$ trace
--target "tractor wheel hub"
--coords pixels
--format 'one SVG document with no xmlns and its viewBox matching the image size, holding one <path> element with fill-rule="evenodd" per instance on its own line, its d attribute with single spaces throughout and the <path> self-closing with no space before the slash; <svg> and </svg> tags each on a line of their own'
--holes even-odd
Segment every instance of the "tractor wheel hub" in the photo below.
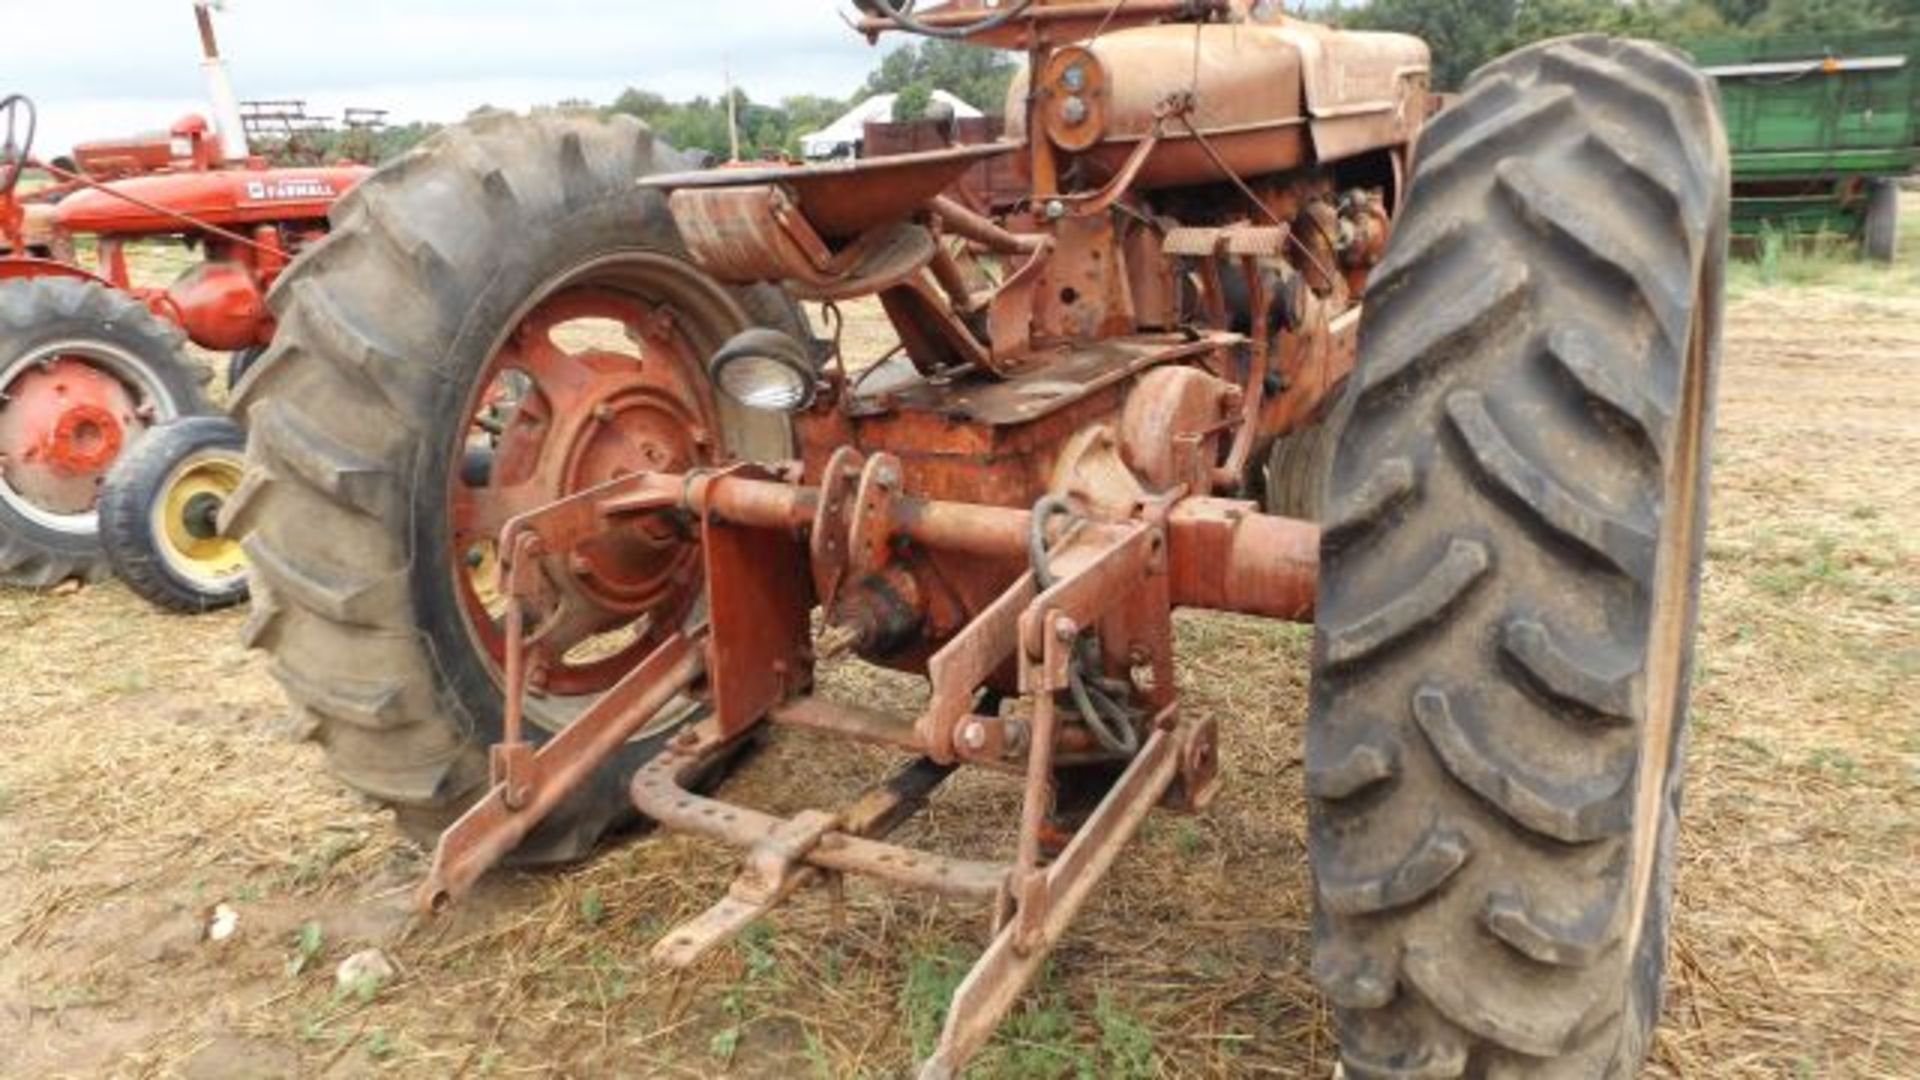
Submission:
<svg viewBox="0 0 1920 1080">
<path fill-rule="evenodd" d="M 668 394 L 644 384 L 618 388 L 593 410 L 574 435 L 565 491 L 582 491 L 637 472 L 682 473 L 702 462 L 695 436 L 698 420 Z M 606 609 L 636 616 L 654 609 L 689 581 L 698 553 L 692 544 L 669 530 L 602 538 L 584 545 L 575 554 L 573 569 L 575 580 Z"/>
<path fill-rule="evenodd" d="M 124 440 L 123 428 L 112 412 L 91 403 L 75 403 L 60 414 L 46 448 L 46 459 L 51 467 L 72 475 L 89 475 L 104 471 L 117 457 Z"/>
<path fill-rule="evenodd" d="M 512 517 L 635 473 L 685 473 L 712 461 L 719 429 L 713 404 L 704 394 L 701 365 L 665 310 L 629 295 L 585 285 L 563 290 L 535 306 L 506 338 L 481 379 L 473 411 L 495 431 L 484 476 L 462 477 L 456 485 L 452 529 L 468 612 L 481 643 L 496 660 L 505 654 L 496 609 L 488 606 L 495 543 L 501 526 Z M 566 597 L 561 611 L 536 647 L 542 690 L 562 697 L 604 690 L 650 648 L 655 638 L 683 622 L 700 593 L 701 552 L 679 525 L 663 516 L 546 554 L 547 577 Z"/>
<path fill-rule="evenodd" d="M 131 392 L 114 376 L 77 358 L 59 357 L 27 365 L 0 387 L 0 469 L 7 494 L 51 515 L 82 515 L 94 507 L 99 483 L 129 441 L 146 428 Z"/>
</svg>

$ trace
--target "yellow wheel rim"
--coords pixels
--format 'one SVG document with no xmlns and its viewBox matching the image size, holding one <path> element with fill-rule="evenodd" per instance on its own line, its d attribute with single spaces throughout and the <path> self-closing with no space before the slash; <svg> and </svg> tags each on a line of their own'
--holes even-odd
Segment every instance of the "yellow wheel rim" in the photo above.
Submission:
<svg viewBox="0 0 1920 1080">
<path fill-rule="evenodd" d="M 219 533 L 217 526 L 219 513 L 240 486 L 244 466 L 242 457 L 232 451 L 208 448 L 189 456 L 174 468 L 152 510 L 154 539 L 161 557 L 176 574 L 199 585 L 220 587 L 246 575 L 246 562 L 240 543 Z"/>
</svg>

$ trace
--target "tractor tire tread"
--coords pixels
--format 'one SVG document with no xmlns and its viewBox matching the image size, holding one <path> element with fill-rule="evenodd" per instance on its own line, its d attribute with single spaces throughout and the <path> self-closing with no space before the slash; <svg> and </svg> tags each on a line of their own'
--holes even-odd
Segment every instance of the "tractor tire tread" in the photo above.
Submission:
<svg viewBox="0 0 1920 1080">
<path fill-rule="evenodd" d="M 1330 997 L 1349 1077 L 1628 1076 L 1644 1055 L 1662 967 L 1630 956 L 1626 890 L 1646 687 L 1643 671 L 1662 502 L 1691 337 L 1703 317 L 1717 349 L 1717 294 L 1703 291 L 1724 258 L 1728 175 L 1714 88 L 1664 48 L 1589 35 L 1533 45 L 1482 69 L 1459 104 L 1430 124 L 1394 242 L 1368 293 L 1355 386 L 1332 462 L 1305 767 L 1316 896 L 1314 974 Z M 1660 861 L 1648 907 L 1662 947 L 1670 863 Z M 1678 804 L 1678 769 L 1666 795 Z"/>
</svg>

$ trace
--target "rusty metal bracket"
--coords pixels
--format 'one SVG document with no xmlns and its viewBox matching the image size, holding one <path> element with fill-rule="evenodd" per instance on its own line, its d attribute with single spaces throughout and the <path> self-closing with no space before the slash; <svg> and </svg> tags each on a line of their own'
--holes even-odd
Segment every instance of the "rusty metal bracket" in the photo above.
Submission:
<svg viewBox="0 0 1920 1080">
<path fill-rule="evenodd" d="M 665 935 L 650 953 L 654 961 L 673 968 L 687 968 L 712 949 L 733 938 L 816 877 L 817 872 L 802 861 L 838 823 L 836 816 L 817 811 L 806 811 L 777 827 L 750 850 L 741 872 L 730 887 L 727 895 L 705 912 Z"/>
<path fill-rule="evenodd" d="M 686 786 L 733 743 L 714 724 L 705 723 L 689 731 L 635 775 L 631 789 L 636 808 L 666 827 L 705 836 L 750 851 L 745 872 L 714 907 L 663 937 L 653 950 L 654 959 L 670 967 L 685 967 L 725 942 L 798 890 L 830 874 L 855 873 L 956 898 L 990 900 L 1001 892 L 1009 868 L 1003 864 L 957 859 L 894 845 L 878 840 L 918 812 L 953 769 L 921 758 L 839 815 L 811 813 L 789 820 L 693 793 Z"/>
<path fill-rule="evenodd" d="M 490 777 L 508 808 L 517 810 L 524 806 L 531 795 L 533 751 L 524 738 L 523 719 L 527 683 L 526 634 L 529 600 L 538 583 L 538 561 L 543 548 L 539 536 L 509 523 L 499 549 L 506 553 L 500 568 L 501 586 L 507 597 L 504 613 L 505 641 L 503 728 L 502 741 L 489 750 Z"/>
<path fill-rule="evenodd" d="M 991 945 L 955 992 L 937 1051 L 920 1069 L 921 1080 L 948 1080 L 958 1075 L 968 1060 L 979 1050 L 1038 973 L 1048 954 L 1099 882 L 1175 780 L 1197 730 L 1191 722 L 1173 722 L 1170 714 L 1163 716 L 1133 762 L 1054 864 L 1032 878 L 1026 891 L 1014 893 L 1021 913 L 1001 928 Z"/>
<path fill-rule="evenodd" d="M 820 482 L 819 503 L 810 534 L 810 550 L 816 593 L 823 608 L 831 612 L 840 587 L 846 583 L 850 556 L 848 545 L 852 533 L 851 522 L 855 505 L 855 490 L 862 474 L 863 456 L 854 447 L 840 447 L 830 458 Z"/>
<path fill-rule="evenodd" d="M 816 604 L 805 545 L 791 533 L 751 527 L 732 521 L 711 502 L 701 509 L 701 550 L 704 557 L 711 701 L 714 721 L 730 737 L 752 728 L 772 706 L 806 687 L 812 680 L 809 613 Z M 757 468 L 741 464 L 709 478 L 703 489 L 709 498 L 738 483 L 752 483 Z"/>
<path fill-rule="evenodd" d="M 1242 251 L 1238 256 L 1242 273 L 1246 279 L 1253 339 L 1250 345 L 1250 360 L 1241 399 L 1236 433 L 1225 461 L 1214 475 L 1215 484 L 1233 491 L 1241 488 L 1253 448 L 1259 436 L 1258 421 L 1265 403 L 1267 375 L 1273 364 L 1275 343 L 1269 328 L 1270 309 L 1274 298 L 1263 277 L 1260 256 Z M 1285 236 L 1286 230 L 1277 228 L 1269 231 Z"/>
<path fill-rule="evenodd" d="M 916 734 L 934 760 L 950 764 L 958 760 L 954 738 L 956 730 L 973 709 L 976 693 L 988 678 L 1013 658 L 1019 642 L 1018 618 L 1039 592 L 1033 573 L 1024 574 L 928 661 L 928 676 L 932 690 L 929 705 L 915 725 Z"/>
<path fill-rule="evenodd" d="M 1015 372 L 1033 350 L 1033 321 L 1036 308 L 1035 288 L 1044 275 L 1055 246 L 1051 237 L 1032 249 L 1026 260 L 1005 280 L 990 302 L 988 318 L 990 347 L 988 361 L 993 370 L 1003 375 Z"/>
<path fill-rule="evenodd" d="M 700 677 L 706 667 L 699 637 L 676 634 L 669 638 L 570 725 L 527 756 L 520 778 L 524 788 L 517 803 L 508 799 L 508 784 L 500 782 L 440 837 L 430 871 L 415 895 L 422 911 L 437 912 L 466 895 L 481 876 L 515 848 L 586 778 Z"/>
<path fill-rule="evenodd" d="M 891 454 L 879 453 L 868 459 L 859 479 L 847 546 L 848 560 L 847 580 L 856 581 L 884 570 L 892 560 L 893 526 L 893 506 L 902 484 L 901 462 Z"/>
</svg>

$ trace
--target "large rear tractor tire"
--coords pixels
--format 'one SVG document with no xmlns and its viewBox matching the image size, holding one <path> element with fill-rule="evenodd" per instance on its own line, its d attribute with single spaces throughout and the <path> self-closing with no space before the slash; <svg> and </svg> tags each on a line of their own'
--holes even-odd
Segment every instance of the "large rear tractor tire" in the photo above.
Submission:
<svg viewBox="0 0 1920 1080">
<path fill-rule="evenodd" d="M 1335 417 L 1330 417 L 1275 440 L 1268 454 L 1262 473 L 1262 507 L 1269 514 L 1309 521 L 1319 521 L 1324 510 L 1328 475 L 1338 430 Z"/>
<path fill-rule="evenodd" d="M 1310 852 L 1316 883 L 1314 975 L 1331 1002 L 1349 1077 L 1628 1077 L 1638 1071 L 1662 1006 L 1691 652 L 1697 615 L 1726 246 L 1728 157 L 1713 85 L 1668 48 L 1584 36 L 1533 46 L 1488 66 L 1425 134 L 1407 209 L 1370 290 L 1348 414 L 1331 471 L 1307 746 Z"/>
<path fill-rule="evenodd" d="M 93 580 L 106 576 L 109 567 L 99 537 L 98 490 L 114 461 L 134 447 L 155 424 L 209 411 L 194 373 L 181 357 L 182 335 L 127 294 L 81 279 L 44 278 L 0 282 L 0 585 L 46 588 L 70 579 Z"/>
<path fill-rule="evenodd" d="M 644 175 L 692 166 L 636 122 L 493 114 L 446 131 L 371 177 L 333 208 L 331 233 L 275 288 L 276 342 L 242 382 L 238 408 L 249 428 L 248 476 L 226 519 L 254 569 L 249 642 L 267 652 L 299 720 L 346 783 L 394 807 L 408 833 L 427 843 L 485 789 L 488 747 L 501 735 L 503 630 L 494 576 L 498 532 L 510 517 L 633 471 L 681 471 L 736 458 L 789 458 L 792 434 L 784 418 L 743 412 L 713 395 L 703 363 L 729 336 L 752 324 L 806 334 L 798 309 L 775 289 L 724 289 L 689 264 L 663 197 L 635 184 Z M 668 536 L 561 553 L 547 571 L 568 598 L 569 626 L 537 655 L 529 715 L 536 741 L 557 730 L 689 616 L 699 595 L 697 552 Z M 627 780 L 670 736 L 666 724 L 644 733 L 530 837 L 515 858 L 522 866 L 583 857 L 607 830 L 633 817 Z"/>
</svg>

